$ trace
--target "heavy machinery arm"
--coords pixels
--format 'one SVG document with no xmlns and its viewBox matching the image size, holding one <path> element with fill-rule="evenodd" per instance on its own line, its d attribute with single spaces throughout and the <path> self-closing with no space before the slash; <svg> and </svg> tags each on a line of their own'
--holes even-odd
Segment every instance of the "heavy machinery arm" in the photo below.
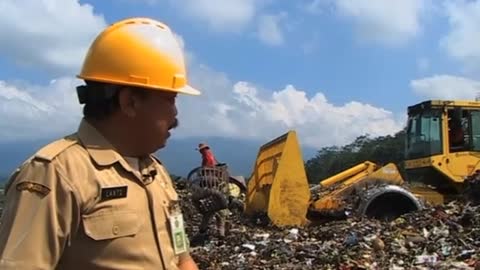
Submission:
<svg viewBox="0 0 480 270">
<path fill-rule="evenodd" d="M 395 164 L 389 163 L 382 167 L 370 161 L 365 161 L 328 178 L 322 181 L 317 185 L 311 188 L 312 199 L 311 199 L 307 217 L 312 220 L 318 220 L 322 218 L 340 217 L 344 217 L 350 214 L 357 214 L 380 218 L 384 217 L 394 217 L 413 210 L 417 210 L 422 207 L 421 202 L 417 199 L 405 189 L 401 187 L 404 183 L 403 179 Z"/>
<path fill-rule="evenodd" d="M 353 212 L 363 215 L 370 215 L 376 217 L 390 217 L 421 208 L 421 203 L 410 193 L 399 186 L 404 182 L 394 163 L 381 167 L 369 161 L 364 162 L 337 174 L 322 181 L 316 186 L 310 188 L 306 175 L 302 156 L 295 131 L 290 131 L 265 144 L 260 147 L 255 164 L 254 171 L 248 183 L 245 212 L 246 216 L 258 213 L 266 213 L 272 222 L 276 226 L 289 225 L 304 225 L 317 220 L 319 216 L 330 216 L 341 215 L 348 211 L 348 206 L 354 207 Z M 353 203 L 351 198 L 356 198 Z"/>
</svg>

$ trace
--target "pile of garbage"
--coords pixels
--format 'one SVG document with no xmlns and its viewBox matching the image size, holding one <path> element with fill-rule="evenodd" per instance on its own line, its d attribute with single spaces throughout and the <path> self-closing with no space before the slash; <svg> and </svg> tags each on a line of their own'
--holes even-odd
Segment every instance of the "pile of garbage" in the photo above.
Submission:
<svg viewBox="0 0 480 270">
<path fill-rule="evenodd" d="M 280 228 L 264 222 L 264 219 L 246 219 L 236 212 L 230 218 L 231 226 L 227 235 L 223 240 L 212 234 L 203 244 L 191 247 L 191 253 L 201 269 L 373 269 L 467 269 L 480 270 L 480 219 L 478 215 L 480 207 L 458 202 L 453 202 L 440 207 L 433 207 L 405 215 L 389 222 L 355 217 L 344 220 L 332 221 L 316 226 Z M 191 238 L 197 233 L 201 218 L 189 199 L 188 190 L 179 185 L 177 191 L 182 198 L 182 207 L 187 225 L 186 230 Z"/>
</svg>

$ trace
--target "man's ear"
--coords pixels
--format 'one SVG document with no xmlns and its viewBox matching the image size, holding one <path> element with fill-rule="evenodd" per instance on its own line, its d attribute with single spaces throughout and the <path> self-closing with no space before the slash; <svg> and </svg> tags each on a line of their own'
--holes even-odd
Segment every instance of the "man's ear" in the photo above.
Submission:
<svg viewBox="0 0 480 270">
<path fill-rule="evenodd" d="M 140 106 L 138 98 L 129 88 L 123 88 L 119 90 L 118 99 L 120 110 L 123 113 L 129 117 L 132 118 L 136 116 L 139 105 Z"/>
</svg>

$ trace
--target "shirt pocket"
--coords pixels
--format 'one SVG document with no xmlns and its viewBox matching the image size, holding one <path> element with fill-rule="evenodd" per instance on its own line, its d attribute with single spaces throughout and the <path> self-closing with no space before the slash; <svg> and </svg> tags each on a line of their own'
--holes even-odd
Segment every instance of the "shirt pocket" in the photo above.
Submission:
<svg viewBox="0 0 480 270">
<path fill-rule="evenodd" d="M 82 216 L 86 235 L 95 240 L 103 240 L 134 236 L 138 234 L 143 224 L 143 219 L 133 210 L 110 210 L 106 211 L 102 211 Z"/>
</svg>

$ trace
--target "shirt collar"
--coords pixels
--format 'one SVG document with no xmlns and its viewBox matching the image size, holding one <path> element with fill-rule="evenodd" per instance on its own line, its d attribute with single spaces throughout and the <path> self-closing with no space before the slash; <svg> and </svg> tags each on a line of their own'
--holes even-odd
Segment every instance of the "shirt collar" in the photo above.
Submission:
<svg viewBox="0 0 480 270">
<path fill-rule="evenodd" d="M 84 119 L 82 119 L 78 129 L 78 136 L 80 140 L 84 146 L 87 150 L 89 154 L 96 163 L 101 166 L 107 166 L 112 164 L 118 161 L 123 160 L 121 156 L 114 148 L 111 144 L 98 130 Z"/>
<path fill-rule="evenodd" d="M 78 130 L 78 135 L 79 139 L 87 150 L 89 154 L 96 163 L 101 166 L 108 166 L 118 162 L 121 164 L 124 169 L 130 172 L 133 172 L 133 170 L 126 160 L 119 154 L 113 146 L 94 126 L 89 123 L 84 119 L 81 120 Z M 153 165 L 154 161 L 154 155 L 150 155 L 145 158 L 140 159 L 142 163 L 143 167 L 149 167 Z M 157 160 L 160 165 L 162 163 Z"/>
</svg>

